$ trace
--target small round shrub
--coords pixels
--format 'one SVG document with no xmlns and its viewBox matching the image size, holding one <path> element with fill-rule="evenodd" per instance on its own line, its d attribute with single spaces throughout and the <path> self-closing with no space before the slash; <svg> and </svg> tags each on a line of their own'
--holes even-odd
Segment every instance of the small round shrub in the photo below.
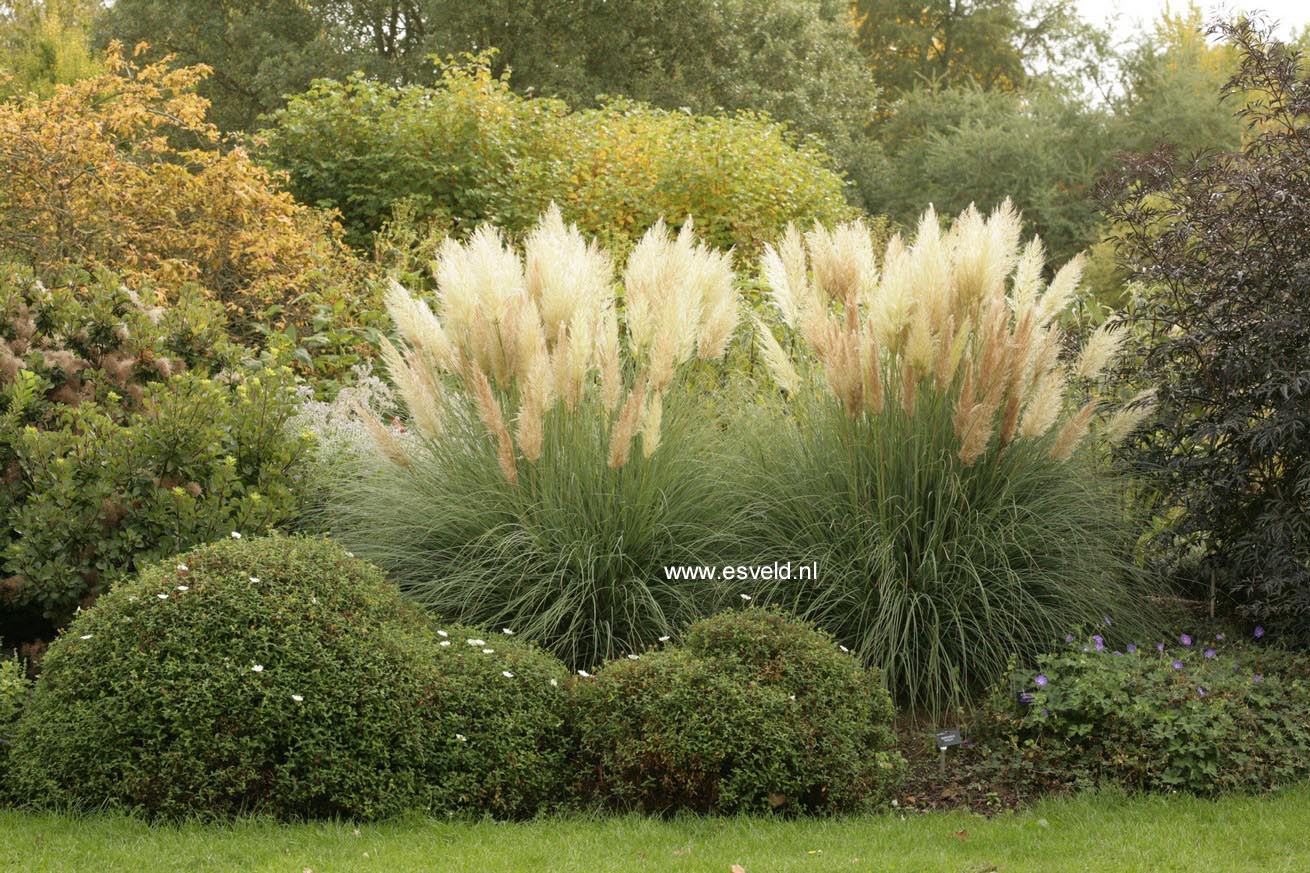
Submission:
<svg viewBox="0 0 1310 873">
<path fill-rule="evenodd" d="M 1305 656 L 1184 634 L 1165 642 L 1114 647 L 1098 637 L 1073 642 L 1067 649 L 1039 657 L 1032 669 L 1018 669 L 994 691 L 982 713 L 978 744 L 1021 781 L 1087 788 L 1108 784 L 1136 791 L 1167 792 L 1183 791 L 1200 795 L 1239 791 L 1262 792 L 1310 777 L 1310 661 Z"/>
<path fill-rule="evenodd" d="M 729 814 L 773 811 L 815 813 L 868 810 L 886 798 L 898 779 L 901 759 L 893 749 L 891 700 L 875 673 L 863 669 L 827 635 L 771 609 L 748 609 L 715 616 L 690 626 L 685 645 L 608 663 L 594 678 L 578 682 L 575 698 L 584 794 L 608 806 L 664 813 L 680 810 Z"/>
<path fill-rule="evenodd" d="M 50 646 L 30 704 L 19 722 L 9 780 L 16 795 L 45 806 L 129 808 L 160 816 L 221 815 L 251 811 L 291 818 L 334 816 L 371 818 L 416 808 L 526 815 L 559 784 L 563 754 L 556 736 L 563 720 L 562 665 L 523 645 L 469 645 L 478 636 L 455 629 L 440 633 L 371 566 L 325 540 L 274 537 L 241 541 L 234 537 L 153 566 L 103 597 Z"/>
</svg>

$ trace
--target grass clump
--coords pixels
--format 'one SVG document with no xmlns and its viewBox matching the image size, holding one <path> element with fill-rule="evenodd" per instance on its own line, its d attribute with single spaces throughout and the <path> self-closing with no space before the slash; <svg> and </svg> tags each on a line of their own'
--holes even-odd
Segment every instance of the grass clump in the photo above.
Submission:
<svg viewBox="0 0 1310 873">
<path fill-rule="evenodd" d="M 986 219 L 970 209 L 945 233 L 930 211 L 910 244 L 893 237 L 879 267 L 868 232 L 860 224 L 789 234 L 763 257 L 762 270 L 788 330 L 789 353 L 765 324 L 757 324 L 764 358 L 789 399 L 787 414 L 747 428 L 748 479 L 739 503 L 750 531 L 741 542 L 749 555 L 818 565 L 817 579 L 775 580 L 754 593 L 819 623 L 880 670 L 895 694 L 911 708 L 940 713 L 997 680 L 1012 653 L 1036 654 L 1069 629 L 1110 614 L 1130 620 L 1144 616 L 1131 558 L 1133 531 L 1115 480 L 1102 471 L 1088 430 L 1099 409 L 1096 400 L 1071 405 L 1074 386 L 1096 378 L 1114 353 L 1119 337 L 1107 329 L 1094 333 L 1073 365 L 1062 362 L 1059 318 L 1077 288 L 1080 262 L 1071 262 L 1045 284 L 1041 243 L 1019 244 L 1020 220 L 1008 204 Z M 1143 399 L 1113 414 L 1098 436 L 1110 440 L 1134 429 L 1144 412 Z"/>
<path fill-rule="evenodd" d="M 480 229 L 467 243 L 447 242 L 436 264 L 436 312 L 397 286 L 388 300 L 401 339 L 384 347 L 384 358 L 407 412 L 407 424 L 390 426 L 364 413 L 378 446 L 374 459 L 344 478 L 328 508 L 329 525 L 350 547 L 388 571 L 405 593 L 437 614 L 480 625 L 507 627 L 542 644 L 577 668 L 641 648 L 702 614 L 708 593 L 696 583 L 665 581 L 665 565 L 703 562 L 713 551 L 728 513 L 716 472 L 718 451 L 711 422 L 678 387 L 694 364 L 721 356 L 737 323 L 737 295 L 728 257 L 696 243 L 689 224 L 674 238 L 660 223 L 635 247 L 624 271 L 624 328 L 620 333 L 613 267 L 608 256 L 551 210 L 527 239 L 522 257 L 489 228 Z"/>
</svg>

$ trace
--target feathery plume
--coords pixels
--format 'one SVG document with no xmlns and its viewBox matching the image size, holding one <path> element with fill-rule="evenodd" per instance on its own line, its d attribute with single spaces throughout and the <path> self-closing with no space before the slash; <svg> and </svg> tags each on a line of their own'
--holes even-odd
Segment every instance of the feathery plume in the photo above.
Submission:
<svg viewBox="0 0 1310 873">
<path fill-rule="evenodd" d="M 630 455 L 631 443 L 636 433 L 644 404 L 646 390 L 644 373 L 630 391 L 613 427 L 608 456 L 608 466 L 613 469 L 621 468 L 628 462 Z"/>
<path fill-rule="evenodd" d="M 790 357 L 782 347 L 767 324 L 757 315 L 753 315 L 753 321 L 759 345 L 765 364 L 779 388 L 789 395 L 794 394 L 800 385 L 800 377 L 793 364 Z"/>
<path fill-rule="evenodd" d="M 1095 410 L 1095 401 L 1089 401 L 1076 413 L 1068 419 L 1060 430 L 1050 451 L 1050 457 L 1055 460 L 1067 460 L 1074 453 L 1087 431 L 1090 422 Z"/>
<path fill-rule="evenodd" d="M 1078 376 L 1085 379 L 1095 379 L 1101 374 L 1117 353 L 1127 335 L 1116 326 L 1106 323 L 1097 328 L 1088 338 L 1079 357 L 1075 371 Z"/>
<path fill-rule="evenodd" d="M 1155 389 L 1144 389 L 1117 410 L 1100 430 L 1100 435 L 1110 446 L 1118 446 L 1128 439 L 1155 409 Z"/>
<path fill-rule="evenodd" d="M 499 402 L 495 398 L 491 385 L 486 373 L 474 366 L 468 374 L 466 381 L 471 384 L 481 420 L 497 443 L 497 459 L 503 474 L 510 483 L 517 485 L 518 479 L 512 438 L 506 426 Z"/>
</svg>

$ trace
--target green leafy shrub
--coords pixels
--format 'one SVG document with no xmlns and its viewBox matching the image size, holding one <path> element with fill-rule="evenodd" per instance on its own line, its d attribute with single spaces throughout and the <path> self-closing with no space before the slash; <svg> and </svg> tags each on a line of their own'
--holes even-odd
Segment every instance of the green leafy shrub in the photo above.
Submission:
<svg viewBox="0 0 1310 873">
<path fill-rule="evenodd" d="M 891 700 L 873 672 L 865 671 L 828 636 L 775 611 L 751 609 L 717 615 L 689 627 L 684 645 L 607 663 L 594 678 L 583 677 L 575 694 L 584 793 L 608 805 L 665 813 L 683 809 L 706 813 L 802 812 L 827 813 L 872 809 L 885 801 L 897 780 L 901 761 L 893 746 Z"/>
<path fill-rule="evenodd" d="M 561 664 L 508 638 L 483 641 L 461 627 L 438 632 L 369 565 L 326 540 L 271 537 L 214 543 L 151 567 L 104 597 L 50 646 L 30 705 L 19 724 L 10 779 L 16 794 L 40 805 L 131 808 L 163 816 L 222 815 L 251 810 L 287 817 L 347 816 L 369 818 L 421 807 L 443 812 L 483 811 L 506 816 L 529 814 L 557 794 L 565 745 L 557 738 L 564 718 Z"/>
<path fill-rule="evenodd" d="M 0 659 L 0 803 L 8 796 L 5 788 L 9 754 L 15 726 L 27 701 L 30 690 L 30 686 L 23 663 L 16 656 L 12 658 Z"/>
<path fill-rule="evenodd" d="M 690 214 L 715 246 L 755 248 L 791 220 L 835 220 L 850 213 L 843 196 L 843 182 L 827 156 L 762 115 L 698 116 L 618 102 L 596 110 L 572 112 L 561 101 L 524 98 L 510 91 L 507 77 L 494 78 L 484 57 L 446 67 L 436 87 L 397 87 L 357 76 L 344 83 L 319 82 L 276 114 L 268 133 L 267 159 L 289 173 L 292 190 L 302 201 L 339 209 L 356 245 L 365 246 L 398 206 L 452 225 L 464 235 L 483 222 L 495 223 L 514 236 L 528 230 L 551 201 L 559 204 L 567 218 L 618 250 L 627 248 L 661 217 L 677 222 Z"/>
<path fill-rule="evenodd" d="M 1033 668 L 1014 671 L 990 697 L 978 736 L 1021 779 L 1046 779 L 1068 787 L 1113 784 L 1144 791 L 1184 791 L 1204 795 L 1230 791 L 1263 791 L 1305 779 L 1310 773 L 1310 668 L 1305 658 L 1188 636 L 1114 649 L 1098 635 L 1071 643 L 1067 649 L 1038 657 Z"/>
<path fill-rule="evenodd" d="M 297 512 L 296 479 L 303 473 L 309 439 L 286 429 L 295 407 L 291 374 L 282 368 L 236 369 L 240 351 L 224 339 L 222 314 L 215 304 L 186 298 L 170 309 L 145 306 L 110 274 L 73 276 L 70 283 L 48 287 L 13 272 L 0 275 L 0 464 L 6 485 L 0 492 L 0 556 L 6 577 L 0 587 L 0 600 L 11 609 L 32 614 L 26 630 L 6 629 L 21 640 L 44 634 L 38 616 L 57 626 L 121 577 L 154 560 L 239 529 L 254 533 L 291 520 Z"/>
<path fill-rule="evenodd" d="M 1021 219 L 1008 204 L 987 217 L 969 209 L 945 232 L 930 210 L 910 243 L 893 237 L 878 265 L 868 230 L 859 223 L 786 235 L 762 260 L 762 273 L 787 327 L 790 354 L 762 321 L 756 325 L 762 356 L 788 399 L 784 415 L 748 418 L 741 429 L 747 475 L 734 502 L 742 511 L 741 553 L 755 563 L 781 561 L 818 566 L 812 577 L 767 580 L 749 592 L 818 623 L 879 669 L 893 693 L 913 708 L 940 713 L 998 681 L 1012 652 L 1034 655 L 1066 629 L 1110 613 L 1144 621 L 1143 589 L 1131 560 L 1135 531 L 1117 480 L 1104 471 L 1097 443 L 1084 437 L 1101 403 L 1075 399 L 1114 354 L 1118 336 L 1106 328 L 1094 332 L 1075 361 L 1064 361 L 1058 318 L 1077 290 L 1080 262 L 1073 261 L 1045 283 L 1041 243 L 1020 246 Z M 1136 427 L 1143 410 L 1127 407 L 1115 412 L 1097 436 L 1111 441 Z"/>
<path fill-rule="evenodd" d="M 613 267 L 608 256 L 553 211 L 532 231 L 522 257 L 495 231 L 482 227 L 466 243 L 448 242 L 438 256 L 436 313 L 397 286 L 387 300 L 401 343 L 384 345 L 384 361 L 407 413 L 389 425 L 367 413 L 356 430 L 371 429 L 376 445 L 358 463 L 336 468 L 336 492 L 328 495 L 326 523 L 352 549 L 382 567 L 406 593 L 438 614 L 482 626 L 508 626 L 579 668 L 643 647 L 706 613 L 711 592 L 701 581 L 665 579 L 667 565 L 704 563 L 722 549 L 730 510 L 720 487 L 719 438 L 712 419 L 687 390 L 687 379 L 722 355 L 736 326 L 738 301 L 728 257 L 697 242 L 687 227 L 675 239 L 659 224 L 633 249 L 624 278 L 625 332 L 619 330 Z"/>
</svg>

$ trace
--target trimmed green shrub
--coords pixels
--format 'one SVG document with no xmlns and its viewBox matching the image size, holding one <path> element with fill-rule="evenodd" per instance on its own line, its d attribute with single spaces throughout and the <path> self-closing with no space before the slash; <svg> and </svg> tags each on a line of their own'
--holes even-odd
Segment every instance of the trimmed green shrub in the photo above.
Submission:
<svg viewBox="0 0 1310 873">
<path fill-rule="evenodd" d="M 442 814 L 486 813 L 499 818 L 522 818 L 566 804 L 570 742 L 566 723 L 567 671 L 557 659 L 513 635 L 509 629 L 483 631 L 460 625 L 448 625 L 435 630 L 439 638 L 428 699 L 438 710 L 423 796 L 425 809 Z"/>
<path fill-rule="evenodd" d="M 461 628 L 439 632 L 399 597 L 377 570 L 326 540 L 274 537 L 214 543 L 150 568 L 104 597 L 51 645 L 15 741 L 11 782 L 14 793 L 38 805 L 80 808 L 123 807 L 161 816 L 222 815 L 254 810 L 286 818 L 332 816 L 371 818 L 421 807 L 443 812 L 484 811 L 503 816 L 526 815 L 555 794 L 561 780 L 562 666 L 546 656 L 508 640 L 482 641 Z"/>
<path fill-rule="evenodd" d="M 552 200 L 586 231 L 619 251 L 626 249 L 661 217 L 680 223 L 688 214 L 714 245 L 755 250 L 790 221 L 835 221 L 852 213 L 843 196 L 844 184 L 830 157 L 777 122 L 757 113 L 699 116 L 623 102 L 576 113 L 559 100 L 525 98 L 510 91 L 508 78 L 492 76 L 485 57 L 446 67 L 436 87 L 399 87 L 357 76 L 344 83 L 320 81 L 273 116 L 265 156 L 289 174 L 291 189 L 301 201 L 339 210 L 355 245 L 366 246 L 396 210 L 451 223 L 462 236 L 487 221 L 514 235 L 527 231 Z"/>
<path fill-rule="evenodd" d="M 1264 791 L 1305 779 L 1310 772 L 1310 663 L 1304 658 L 1183 635 L 1170 641 L 1113 647 L 1099 636 L 1072 642 L 1067 649 L 1039 657 L 1033 668 L 1017 670 L 989 698 L 976 740 L 1006 764 L 1014 778 L 1078 787 L 1110 784 L 1143 791 L 1184 791 L 1205 796 L 1230 791 Z"/>
<path fill-rule="evenodd" d="M 704 813 L 830 813 L 873 809 L 887 799 L 899 776 L 901 760 L 893 749 L 892 704 L 875 673 L 864 670 L 827 635 L 775 611 L 749 609 L 719 614 L 689 627 L 685 645 L 611 661 L 593 678 L 583 677 L 575 691 L 584 794 L 608 806 L 663 813 L 686 810 Z"/>
<path fill-rule="evenodd" d="M 5 485 L 0 491 L 0 605 L 29 617 L 4 629 L 16 641 L 43 636 L 120 579 L 144 565 L 236 529 L 255 533 L 289 521 L 297 514 L 296 479 L 305 472 L 310 440 L 286 427 L 295 409 L 293 375 L 281 367 L 240 368 L 241 349 L 227 342 L 218 305 L 187 297 L 169 309 L 147 305 L 110 274 L 71 274 L 68 282 L 48 287 L 15 271 L 0 272 L 0 465 Z"/>
</svg>

